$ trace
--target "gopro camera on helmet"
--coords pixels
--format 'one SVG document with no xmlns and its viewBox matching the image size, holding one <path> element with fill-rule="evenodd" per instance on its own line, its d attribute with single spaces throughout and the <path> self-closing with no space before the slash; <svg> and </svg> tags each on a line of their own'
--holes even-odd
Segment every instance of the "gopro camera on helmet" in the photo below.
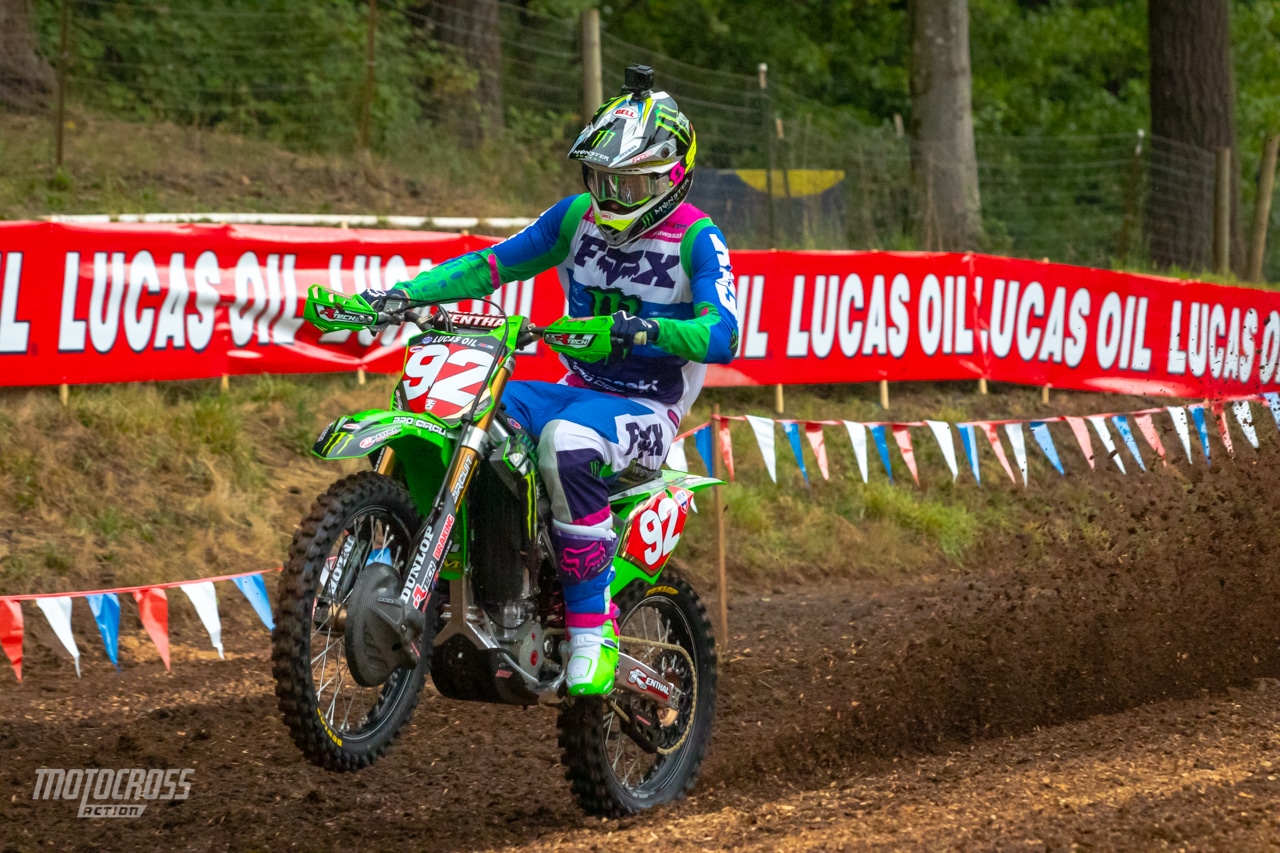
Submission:
<svg viewBox="0 0 1280 853">
<path fill-rule="evenodd" d="M 623 93 L 628 92 L 638 98 L 642 98 L 650 94 L 654 81 L 654 71 L 650 66 L 636 64 L 627 67 L 624 72 L 624 84 L 622 88 Z"/>
</svg>

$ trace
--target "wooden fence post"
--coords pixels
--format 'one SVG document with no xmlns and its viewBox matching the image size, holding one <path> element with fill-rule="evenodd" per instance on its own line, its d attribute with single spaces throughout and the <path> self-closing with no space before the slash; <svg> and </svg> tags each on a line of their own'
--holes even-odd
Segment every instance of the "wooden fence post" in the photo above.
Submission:
<svg viewBox="0 0 1280 853">
<path fill-rule="evenodd" d="M 599 8 L 588 8 L 581 11 L 581 56 L 583 79 L 583 123 L 589 122 L 596 111 L 603 102 L 602 67 Z"/>
<path fill-rule="evenodd" d="M 61 169 L 64 161 L 65 97 L 68 64 L 69 62 L 68 36 L 69 26 L 69 8 L 71 0 L 61 0 L 60 43 L 57 73 L 57 96 L 55 116 L 56 123 L 55 134 L 56 146 L 55 165 L 56 169 Z"/>
<path fill-rule="evenodd" d="M 370 128 L 372 103 L 375 92 L 375 59 L 377 7 L 377 0 L 370 0 L 367 31 L 366 67 L 362 95 L 360 121 L 358 132 L 358 146 L 361 151 L 367 151 L 370 146 Z"/>
<path fill-rule="evenodd" d="M 1280 134 L 1273 134 L 1266 140 L 1259 179 L 1258 197 L 1255 204 L 1251 246 L 1251 253 L 1247 278 L 1251 281 L 1258 282 L 1263 280 L 1263 270 L 1268 229 L 1270 218 L 1278 149 L 1280 149 Z"/>
<path fill-rule="evenodd" d="M 1214 271 L 1220 275 L 1227 275 L 1230 271 L 1230 253 L 1231 189 L 1231 148 L 1222 147 L 1216 151 L 1216 162 L 1213 219 L 1213 253 Z"/>
<path fill-rule="evenodd" d="M 784 413 L 784 396 L 783 385 L 779 383 L 775 385 L 775 397 L 774 406 L 776 414 L 781 415 Z"/>
<path fill-rule="evenodd" d="M 883 410 L 889 410 L 889 388 L 887 380 L 883 379 L 879 382 L 880 404 Z"/>
<path fill-rule="evenodd" d="M 726 652 L 729 647 L 729 633 L 727 617 L 727 603 L 728 595 L 726 571 L 726 536 L 724 510 L 724 501 L 722 487 L 715 487 L 714 502 L 717 530 L 717 589 L 718 593 L 720 646 Z M 716 478 L 723 479 L 724 475 L 720 434 L 720 404 L 714 404 L 711 422 L 713 445 L 713 471 Z"/>
</svg>

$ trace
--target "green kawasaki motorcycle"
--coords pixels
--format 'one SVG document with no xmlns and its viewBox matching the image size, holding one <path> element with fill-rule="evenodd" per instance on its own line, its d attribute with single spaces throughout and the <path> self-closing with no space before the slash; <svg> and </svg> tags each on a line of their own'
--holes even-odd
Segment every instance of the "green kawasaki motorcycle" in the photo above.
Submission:
<svg viewBox="0 0 1280 853">
<path fill-rule="evenodd" d="M 565 776 L 584 810 L 592 814 L 622 817 L 680 797 L 693 786 L 708 745 L 716 701 L 717 659 L 712 629 L 695 590 L 666 565 L 682 533 L 695 493 L 721 481 L 666 470 L 650 481 L 621 484 L 611 498 L 618 543 L 612 594 L 619 608 L 620 653 L 614 688 L 608 696 L 570 699 L 563 688 L 567 650 L 564 604 L 551 546 L 549 501 L 537 470 L 536 441 L 503 413 L 502 393 L 517 364 L 516 351 L 540 339 L 554 350 L 594 362 L 612 351 L 607 318 L 563 319 L 543 329 L 518 316 L 415 312 L 413 305 L 388 314 L 373 310 L 363 299 L 312 286 L 304 316 L 322 331 L 363 330 L 411 321 L 422 332 L 408 341 L 403 373 L 388 408 L 341 417 L 324 429 L 312 451 L 325 460 L 370 457 L 372 469 L 346 477 L 321 494 L 294 534 L 278 590 L 272 666 L 280 709 L 293 740 L 311 762 L 332 771 L 365 768 L 387 750 L 411 716 L 428 674 L 443 697 L 523 706 L 556 705 Z"/>
</svg>

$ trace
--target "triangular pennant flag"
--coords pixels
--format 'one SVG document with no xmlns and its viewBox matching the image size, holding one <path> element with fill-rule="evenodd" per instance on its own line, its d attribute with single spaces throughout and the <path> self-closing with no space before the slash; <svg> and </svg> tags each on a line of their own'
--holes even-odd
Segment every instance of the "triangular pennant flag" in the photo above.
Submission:
<svg viewBox="0 0 1280 853">
<path fill-rule="evenodd" d="M 105 650 L 113 665 L 119 670 L 118 649 L 120 614 L 119 600 L 117 593 L 105 593 L 101 594 L 92 594 L 85 596 L 93 615 L 103 641 Z"/>
<path fill-rule="evenodd" d="M 1236 420 L 1247 440 L 1255 450 L 1259 449 L 1259 444 L 1252 418 L 1251 408 L 1247 400 L 1238 400 L 1231 405 Z"/>
<path fill-rule="evenodd" d="M 220 617 L 218 612 L 216 591 L 213 582 L 209 581 L 185 584 L 180 587 L 193 604 L 202 623 L 209 634 L 212 646 L 217 650 L 220 658 L 224 658 L 224 650 L 221 637 Z"/>
<path fill-rule="evenodd" d="M 1112 421 L 1115 425 L 1120 433 L 1125 444 L 1131 454 L 1135 459 L 1140 469 L 1145 472 L 1146 468 L 1134 436 L 1125 415 L 1119 414 L 1112 416 Z"/>
<path fill-rule="evenodd" d="M 705 466 L 709 476 L 714 476 L 713 447 L 713 437 L 711 431 L 711 424 L 699 428 L 694 434 L 695 446 Z"/>
<path fill-rule="evenodd" d="M 1096 469 L 1095 458 L 1087 428 L 1082 418 L 1069 416 L 1065 419 L 1077 441 L 1091 469 Z"/>
<path fill-rule="evenodd" d="M 1051 435 L 1045 422 L 1039 421 L 1034 421 L 1029 424 L 1033 436 L 1049 461 L 1060 474 L 1064 475 L 1065 473 Z"/>
<path fill-rule="evenodd" d="M 888 451 L 884 425 L 873 425 L 869 427 L 882 462 L 891 484 L 894 482 L 893 478 L 891 462 Z"/>
<path fill-rule="evenodd" d="M 1277 428 L 1280 429 L 1280 393 L 1274 392 L 1265 392 L 1262 396 L 1266 399 L 1269 408 L 1277 425 Z"/>
<path fill-rule="evenodd" d="M 23 617 L 19 600 L 10 599 L 0 599 L 0 644 L 13 667 L 17 679 L 20 683 L 22 679 L 22 649 L 24 628 Z"/>
<path fill-rule="evenodd" d="M 1221 439 L 1226 450 L 1229 456 L 1234 456 L 1234 451 L 1232 441 L 1229 430 L 1228 423 L 1223 403 L 1219 400 L 1214 400 L 1211 404 L 1213 413 L 1218 423 Z"/>
<path fill-rule="evenodd" d="M 168 631 L 168 613 L 167 596 L 163 588 L 147 588 L 133 591 L 133 596 L 137 604 L 140 620 L 156 647 L 167 670 L 171 670 Z"/>
<path fill-rule="evenodd" d="M 1134 417 L 1135 423 L 1149 445 L 1157 454 L 1164 465 L 1168 464 L 1165 451 L 1158 433 L 1155 429 L 1151 414 L 1141 414 Z"/>
<path fill-rule="evenodd" d="M 666 459 L 667 466 L 672 470 L 684 472 L 688 472 L 688 464 L 685 451 L 685 439 L 682 438 L 673 442 L 668 452 Z"/>
<path fill-rule="evenodd" d="M 77 676 L 80 677 L 80 654 L 71 627 L 71 616 L 72 600 L 70 596 L 36 598 L 35 602 L 44 615 L 59 640 L 74 660 Z"/>
<path fill-rule="evenodd" d="M 261 573 L 233 578 L 232 580 L 244 595 L 268 630 L 274 630 L 274 624 L 271 607 L 267 593 L 264 580 Z"/>
<path fill-rule="evenodd" d="M 956 427 L 960 434 L 963 448 L 976 482 L 981 483 L 978 457 L 976 451 L 976 442 L 973 424 L 961 424 Z"/>
<path fill-rule="evenodd" d="M 1103 416 L 1091 416 L 1086 418 L 1094 428 L 1108 455 L 1117 465 L 1122 473 L 1128 474 L 1123 462 L 1111 436 Z"/>
<path fill-rule="evenodd" d="M 866 435 L 865 425 L 855 422 L 843 421 L 849 435 L 863 482 L 868 483 L 868 469 Z"/>
<path fill-rule="evenodd" d="M 1206 421 L 1203 405 L 1197 404 L 1187 407 L 1191 414 L 1197 430 L 1205 457 L 1207 465 L 1211 465 L 1210 449 L 1208 439 L 1208 434 Z"/>
<path fill-rule="evenodd" d="M 734 465 L 732 451 L 732 445 L 730 431 L 730 421 L 726 418 L 719 418 L 719 428 L 721 452 L 730 483 L 734 480 Z"/>
<path fill-rule="evenodd" d="M 792 421 L 782 421 L 784 432 L 788 439 L 801 472 L 807 488 L 808 482 L 807 469 L 803 457 L 803 453 L 800 440 L 799 427 L 797 423 Z"/>
<path fill-rule="evenodd" d="M 920 484 L 908 427 L 901 424 L 894 424 L 892 428 L 894 437 L 904 460 L 916 484 Z"/>
<path fill-rule="evenodd" d="M 753 432 L 764 461 L 768 474 L 773 482 L 777 483 L 776 468 L 775 423 L 772 419 L 756 416 L 747 415 L 746 419 Z"/>
<path fill-rule="evenodd" d="M 1187 412 L 1183 407 L 1166 407 L 1174 426 L 1186 453 L 1189 464 L 1193 464 L 1191 449 Z"/>
<path fill-rule="evenodd" d="M 1016 485 L 1016 480 L 1002 445 L 995 425 L 989 422 L 980 422 L 978 425 L 982 427 L 996 456 L 1012 482 Z"/>
<path fill-rule="evenodd" d="M 925 423 L 933 433 L 955 482 L 958 476 L 958 469 L 955 451 L 954 440 L 950 430 L 950 426 L 945 422 L 939 421 L 926 420 Z"/>
<path fill-rule="evenodd" d="M 805 425 L 805 433 L 817 461 L 819 469 L 824 480 L 829 480 L 829 467 L 825 449 L 823 429 L 822 424 L 808 421 Z"/>
<path fill-rule="evenodd" d="M 1021 423 L 1009 423 L 1004 426 L 1017 464 L 1024 481 L 1024 487 L 1028 486 L 1028 462 L 1025 445 L 1025 439 Z"/>
</svg>

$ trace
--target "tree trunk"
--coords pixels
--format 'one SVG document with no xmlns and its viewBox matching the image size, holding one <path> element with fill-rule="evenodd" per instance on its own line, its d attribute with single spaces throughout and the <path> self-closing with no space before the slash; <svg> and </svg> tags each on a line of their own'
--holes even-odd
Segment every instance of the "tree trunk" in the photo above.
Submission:
<svg viewBox="0 0 1280 853">
<path fill-rule="evenodd" d="M 909 0 L 908 7 L 911 24 L 911 57 L 910 80 L 913 183 L 918 206 L 922 241 L 926 250 L 964 250 L 976 248 L 982 232 L 980 196 L 973 129 L 968 14 L 968 0 Z"/>
<path fill-rule="evenodd" d="M 1230 47 L 1229 0 L 1149 0 L 1150 102 L 1153 144 L 1146 217 L 1151 260 L 1159 266 L 1206 267 L 1211 254 L 1213 195 L 1213 152 L 1220 148 L 1232 149 L 1231 192 L 1231 262 L 1239 272 L 1246 267 L 1244 235 L 1240 215 L 1240 153 L 1236 144 L 1234 121 L 1234 90 Z M 1199 155 L 1185 146 L 1193 146 L 1207 153 Z M 1161 146 L 1161 137 L 1175 144 Z"/>
<path fill-rule="evenodd" d="M 464 120 L 470 129 L 482 138 L 500 132 L 503 127 L 502 53 L 498 0 L 438 0 L 424 9 L 435 24 L 435 36 L 438 41 L 456 49 L 458 55 L 478 77 L 473 91 L 474 111 Z"/>
<path fill-rule="evenodd" d="M 52 68 L 39 53 L 29 0 L 0 0 L 0 105 L 23 111 L 35 110 L 46 106 L 55 86 L 55 78 Z"/>
</svg>

